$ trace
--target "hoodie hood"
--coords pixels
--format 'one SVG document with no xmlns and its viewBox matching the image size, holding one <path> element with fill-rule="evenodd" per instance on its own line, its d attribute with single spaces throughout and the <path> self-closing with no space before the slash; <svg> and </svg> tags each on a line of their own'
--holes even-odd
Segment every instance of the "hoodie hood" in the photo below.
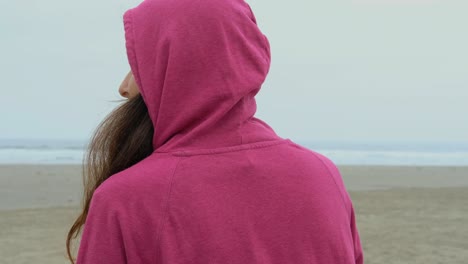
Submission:
<svg viewBox="0 0 468 264">
<path fill-rule="evenodd" d="M 148 110 L 154 127 L 153 146 L 154 152 L 167 152 L 179 150 L 202 149 L 232 146 L 254 142 L 281 139 L 268 124 L 254 116 L 256 109 L 256 102 L 254 97 L 259 91 L 268 73 L 271 61 L 269 41 L 257 26 L 256 19 L 249 5 L 243 0 L 145 0 L 137 6 L 126 11 L 123 16 L 126 48 L 129 64 Z"/>
</svg>

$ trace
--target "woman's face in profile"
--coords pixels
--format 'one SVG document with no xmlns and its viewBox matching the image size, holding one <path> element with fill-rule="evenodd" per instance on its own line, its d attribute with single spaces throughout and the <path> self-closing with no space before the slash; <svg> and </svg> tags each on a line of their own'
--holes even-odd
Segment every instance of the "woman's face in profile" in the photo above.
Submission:
<svg viewBox="0 0 468 264">
<path fill-rule="evenodd" d="M 119 92 L 122 97 L 125 97 L 129 99 L 139 94 L 139 88 L 135 81 L 134 77 L 131 70 L 128 73 L 125 78 L 122 82 L 119 88 Z"/>
</svg>

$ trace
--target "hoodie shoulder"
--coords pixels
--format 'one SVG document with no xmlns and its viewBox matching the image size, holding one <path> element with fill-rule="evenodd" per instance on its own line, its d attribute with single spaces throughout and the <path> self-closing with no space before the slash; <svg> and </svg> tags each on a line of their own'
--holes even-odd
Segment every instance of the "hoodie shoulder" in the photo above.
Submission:
<svg viewBox="0 0 468 264">
<path fill-rule="evenodd" d="M 102 183 L 95 191 L 104 193 L 115 198 L 129 198 L 129 194 L 135 195 L 147 191 L 162 190 L 159 188 L 165 188 L 173 174 L 180 158 L 170 155 L 155 153 L 130 167 L 111 176 Z"/>
<path fill-rule="evenodd" d="M 333 162 L 331 158 L 321 153 L 305 147 L 294 142 L 291 142 L 293 146 L 307 153 L 311 156 L 313 161 L 323 166 L 327 170 L 329 175 L 333 180 L 340 193 L 343 200 L 344 205 L 348 213 L 350 213 L 352 205 L 350 197 L 343 180 L 342 175 L 337 165 Z"/>
<path fill-rule="evenodd" d="M 77 264 L 86 263 L 153 263 L 156 257 L 156 251 L 150 249 L 158 248 L 162 225 L 162 220 L 165 216 L 173 177 L 180 158 L 159 154 L 153 154 L 138 163 L 124 170 L 113 175 L 102 183 L 94 192 L 85 225 L 79 251 Z"/>
</svg>

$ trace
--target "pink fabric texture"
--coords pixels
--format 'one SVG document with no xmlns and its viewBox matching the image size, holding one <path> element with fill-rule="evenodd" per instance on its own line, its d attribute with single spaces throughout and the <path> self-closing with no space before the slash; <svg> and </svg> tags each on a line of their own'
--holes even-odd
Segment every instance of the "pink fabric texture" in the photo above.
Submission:
<svg viewBox="0 0 468 264">
<path fill-rule="evenodd" d="M 269 71 L 271 61 L 270 46 L 267 38 L 260 30 L 251 8 L 244 0 L 146 0 L 126 11 L 123 16 L 128 61 L 147 107 L 154 126 L 153 154 L 129 168 L 113 175 L 99 186 L 93 196 L 80 242 L 77 264 L 93 263 L 170 264 L 286 264 L 363 264 L 363 255 L 353 205 L 337 166 L 326 156 L 281 137 L 265 122 L 254 116 L 256 109 L 255 96 L 259 91 Z"/>
</svg>

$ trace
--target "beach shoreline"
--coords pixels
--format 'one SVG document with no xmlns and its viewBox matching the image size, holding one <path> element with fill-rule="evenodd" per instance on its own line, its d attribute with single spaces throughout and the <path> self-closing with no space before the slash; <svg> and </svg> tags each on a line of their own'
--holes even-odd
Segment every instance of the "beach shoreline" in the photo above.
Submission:
<svg viewBox="0 0 468 264">
<path fill-rule="evenodd" d="M 47 208 L 61 206 L 76 206 L 80 204 L 83 192 L 82 165 L 45 165 L 23 164 L 12 164 L 10 165 L 0 165 L 0 210 Z M 403 166 L 373 165 L 338 165 L 345 185 L 348 191 L 377 190 L 382 190 L 394 188 L 407 188 L 416 187 L 431 188 L 468 186 L 468 166 Z"/>
</svg>

